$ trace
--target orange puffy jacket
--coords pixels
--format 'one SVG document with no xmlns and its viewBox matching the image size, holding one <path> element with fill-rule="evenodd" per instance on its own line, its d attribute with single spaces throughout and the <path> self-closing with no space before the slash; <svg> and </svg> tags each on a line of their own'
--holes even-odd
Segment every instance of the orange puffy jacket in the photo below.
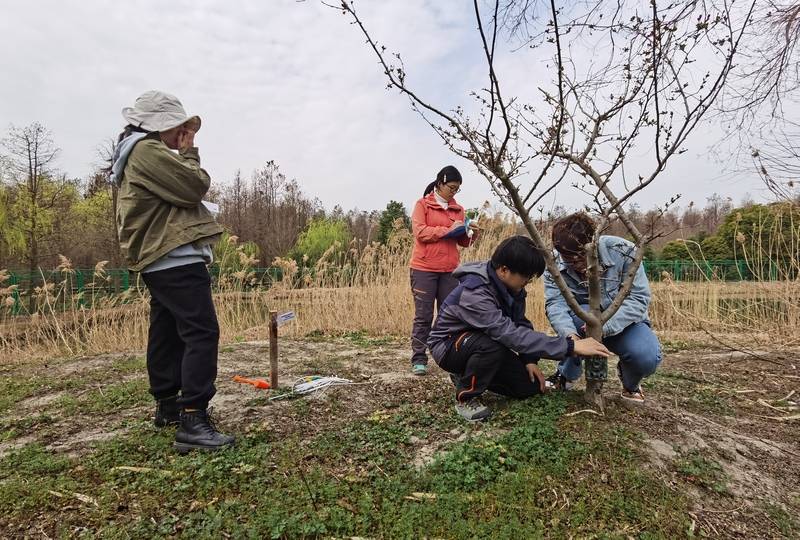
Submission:
<svg viewBox="0 0 800 540">
<path fill-rule="evenodd" d="M 410 264 L 411 269 L 434 272 L 452 272 L 459 265 L 459 255 L 457 245 L 466 247 L 470 245 L 472 239 L 465 235 L 458 238 L 443 238 L 450 229 L 455 221 L 465 222 L 465 210 L 452 199 L 447 210 L 443 209 L 436 200 L 433 192 L 416 202 L 412 215 L 412 230 L 415 241 Z"/>
</svg>

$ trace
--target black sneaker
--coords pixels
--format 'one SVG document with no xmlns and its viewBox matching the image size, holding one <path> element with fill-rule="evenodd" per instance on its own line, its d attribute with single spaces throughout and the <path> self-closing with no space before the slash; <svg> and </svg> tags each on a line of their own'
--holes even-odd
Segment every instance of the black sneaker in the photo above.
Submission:
<svg viewBox="0 0 800 540">
<path fill-rule="evenodd" d="M 556 390 L 569 391 L 573 389 L 576 383 L 567 379 L 557 371 L 545 380 L 546 387 L 550 390 Z"/>
<path fill-rule="evenodd" d="M 192 450 L 215 451 L 234 445 L 235 437 L 222 434 L 216 428 L 209 410 L 198 410 L 196 411 L 184 411 L 181 416 L 180 427 L 176 432 L 174 447 L 181 454 L 185 454 Z"/>
<path fill-rule="evenodd" d="M 180 424 L 181 417 L 180 414 L 180 409 L 177 403 L 178 395 L 166 398 L 157 401 L 154 419 L 153 420 L 154 426 L 161 428 Z"/>
</svg>

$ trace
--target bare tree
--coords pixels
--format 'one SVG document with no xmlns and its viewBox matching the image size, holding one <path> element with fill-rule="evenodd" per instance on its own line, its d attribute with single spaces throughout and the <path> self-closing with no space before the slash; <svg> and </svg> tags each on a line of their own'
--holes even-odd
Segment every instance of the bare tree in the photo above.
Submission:
<svg viewBox="0 0 800 540">
<path fill-rule="evenodd" d="M 719 108 L 727 133 L 723 140 L 716 145 L 724 154 L 723 167 L 737 173 L 751 173 L 755 170 L 773 196 L 779 200 L 796 202 L 798 194 L 796 187 L 797 172 L 800 168 L 796 140 L 798 133 L 797 92 L 800 87 L 800 51 L 797 44 L 800 39 L 800 2 L 765 0 L 753 11 L 753 22 L 748 30 L 732 80 L 720 101 Z"/>
<path fill-rule="evenodd" d="M 800 202 L 800 187 L 797 182 L 800 178 L 800 144 L 798 144 L 798 125 L 791 123 L 786 126 L 779 126 L 773 132 L 771 137 L 763 138 L 758 145 L 751 148 L 751 156 L 754 167 L 769 190 L 777 199 L 796 203 Z"/>
<path fill-rule="evenodd" d="M 733 207 L 732 199 L 729 197 L 724 197 L 714 192 L 712 195 L 706 198 L 706 204 L 703 210 L 703 221 L 704 229 L 709 235 L 714 233 L 723 222 L 726 216 L 732 211 Z"/>
<path fill-rule="evenodd" d="M 603 324 L 613 316 L 628 295 L 648 243 L 661 234 L 655 226 L 641 231 L 626 211 L 634 196 L 652 185 L 673 158 L 686 150 L 686 141 L 727 86 L 737 48 L 751 20 L 755 2 L 734 9 L 730 0 L 712 3 L 688 0 L 667 3 L 618 0 L 614 2 L 562 2 L 535 0 L 473 1 L 472 7 L 487 77 L 485 87 L 473 90 L 474 102 L 447 110 L 428 101 L 411 82 L 400 55 L 390 53 L 372 37 L 351 0 L 343 0 L 335 7 L 349 15 L 375 54 L 391 88 L 399 90 L 451 151 L 473 163 L 503 203 L 520 218 L 528 233 L 546 256 L 546 265 L 573 312 L 587 323 L 587 334 L 601 340 Z M 586 248 L 590 297 L 588 310 L 582 308 L 563 280 L 547 240 L 530 216 L 539 203 L 568 177 L 578 179 L 572 185 L 587 196 L 598 220 L 597 232 Z M 600 234 L 618 219 L 636 246 L 618 296 L 602 310 L 597 244 Z M 498 64 L 504 37 L 508 31 L 523 39 L 521 50 L 538 52 L 550 58 L 545 74 L 528 86 L 537 87 L 534 95 L 511 95 L 505 88 Z M 604 374 L 588 380 L 586 397 L 602 407 L 601 391 Z M 648 160 L 626 168 L 627 159 L 634 147 L 648 145 Z M 523 54 L 515 69 L 540 74 L 541 68 L 527 63 Z M 672 197 L 660 210 L 665 211 L 678 197 Z"/>
<path fill-rule="evenodd" d="M 242 179 L 241 174 L 237 172 L 232 183 L 223 188 L 220 196 L 221 210 L 219 221 L 243 241 L 253 241 L 258 245 L 262 262 L 269 263 L 275 256 L 283 256 L 289 251 L 308 222 L 320 208 L 320 202 L 310 198 L 303 194 L 297 181 L 288 179 L 281 173 L 278 165 L 270 160 L 265 166 L 254 172 L 249 182 Z"/>
<path fill-rule="evenodd" d="M 740 51 L 739 67 L 736 71 L 733 83 L 726 93 L 722 106 L 725 111 L 737 113 L 739 120 L 737 127 L 750 127 L 759 117 L 768 122 L 778 120 L 783 116 L 783 102 L 800 88 L 800 57 L 797 47 L 800 36 L 800 2 L 767 0 L 759 3 L 753 12 L 753 23 L 747 31 L 748 37 Z"/>
<path fill-rule="evenodd" d="M 63 199 L 73 184 L 63 176 L 57 175 L 53 166 L 59 150 L 54 143 L 51 132 L 42 125 L 36 122 L 23 128 L 11 127 L 7 137 L 1 142 L 8 155 L 6 155 L 13 191 L 12 212 L 13 224 L 24 237 L 24 256 L 29 272 L 33 276 L 38 272 L 43 245 L 46 241 L 55 221 L 59 218 L 55 210 L 63 205 Z"/>
</svg>

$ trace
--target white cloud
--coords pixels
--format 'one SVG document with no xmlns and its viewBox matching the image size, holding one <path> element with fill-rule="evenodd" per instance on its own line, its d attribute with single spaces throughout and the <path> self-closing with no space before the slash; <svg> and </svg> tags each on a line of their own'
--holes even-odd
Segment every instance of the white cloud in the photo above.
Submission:
<svg viewBox="0 0 800 540">
<path fill-rule="evenodd" d="M 451 162 L 461 168 L 466 180 L 460 202 L 473 207 L 491 196 L 486 184 L 464 161 L 452 156 L 398 93 L 386 90 L 382 72 L 357 29 L 343 16 L 313 0 L 302 2 L 290 0 L 211 2 L 146 0 L 134 2 L 37 0 L 6 5 L 0 24 L 0 70 L 5 84 L 0 85 L 0 128 L 40 121 L 50 128 L 63 151 L 59 165 L 73 175 L 87 175 L 101 140 L 116 135 L 122 126 L 120 111 L 146 89 L 157 88 L 179 95 L 188 111 L 202 115 L 204 127 L 197 139 L 205 165 L 218 183 L 230 179 L 237 168 L 246 174 L 273 158 L 288 176 L 298 177 L 307 193 L 320 197 L 327 206 L 381 208 L 392 198 L 411 204 L 440 167 Z M 429 99 L 446 107 L 468 102 L 467 90 L 479 88 L 485 79 L 472 13 L 461 1 L 394 0 L 356 3 L 371 32 L 391 49 L 402 53 L 411 79 Z M 715 167 L 703 156 L 687 154 L 676 164 L 663 184 L 689 191 L 697 201 L 714 191 L 742 193 L 760 188 L 754 178 L 737 185 L 696 182 L 714 176 Z M 642 205 L 665 199 L 669 190 L 665 188 Z M 573 195 L 562 189 L 559 196 L 571 199 Z"/>
</svg>

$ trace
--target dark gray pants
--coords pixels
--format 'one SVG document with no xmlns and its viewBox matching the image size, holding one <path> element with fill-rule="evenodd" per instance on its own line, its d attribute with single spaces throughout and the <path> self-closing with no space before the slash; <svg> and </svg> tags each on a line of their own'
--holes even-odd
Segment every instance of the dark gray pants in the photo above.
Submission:
<svg viewBox="0 0 800 540">
<path fill-rule="evenodd" d="M 449 294 L 458 284 L 458 280 L 448 272 L 432 272 L 410 269 L 410 276 L 411 285 L 415 308 L 415 315 L 413 323 L 411 340 L 412 350 L 412 364 L 427 364 L 427 342 L 432 324 L 435 301 L 437 310 Z"/>
</svg>

